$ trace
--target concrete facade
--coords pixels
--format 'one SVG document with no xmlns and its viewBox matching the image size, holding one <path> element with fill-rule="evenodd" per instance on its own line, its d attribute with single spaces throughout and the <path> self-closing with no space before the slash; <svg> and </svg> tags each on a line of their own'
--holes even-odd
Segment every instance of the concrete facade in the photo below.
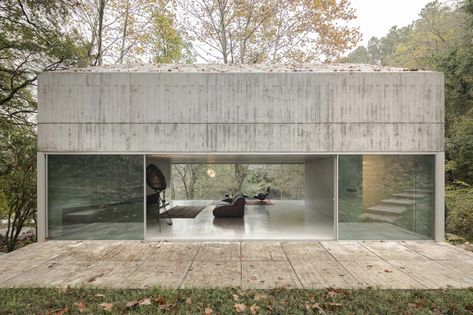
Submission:
<svg viewBox="0 0 473 315">
<path fill-rule="evenodd" d="M 337 179 L 336 154 L 426 154 L 435 156 L 435 239 L 443 240 L 444 228 L 443 208 L 444 110 L 444 74 L 433 72 L 416 72 L 367 66 L 332 66 L 268 67 L 186 66 L 179 67 L 164 65 L 153 68 L 100 68 L 67 72 L 42 73 L 39 78 L 38 97 L 38 191 L 39 239 L 47 239 L 47 174 L 46 163 L 48 154 L 107 154 L 200 155 L 228 161 L 228 156 L 248 156 L 247 162 L 262 160 L 256 156 L 279 155 L 281 161 L 288 161 L 287 156 L 301 157 L 306 163 L 306 205 L 323 210 L 325 214 L 334 218 L 336 232 L 337 212 Z M 306 158 L 311 155 L 332 155 L 321 164 L 313 164 Z M 170 170 L 168 160 L 162 160 L 166 176 Z M 316 177 L 326 177 L 325 186 Z"/>
<path fill-rule="evenodd" d="M 46 152 L 285 152 L 443 152 L 444 109 L 443 74 L 430 72 L 300 73 L 157 73 L 42 73 L 39 80 L 39 112 L 38 116 L 39 150 Z"/>
</svg>

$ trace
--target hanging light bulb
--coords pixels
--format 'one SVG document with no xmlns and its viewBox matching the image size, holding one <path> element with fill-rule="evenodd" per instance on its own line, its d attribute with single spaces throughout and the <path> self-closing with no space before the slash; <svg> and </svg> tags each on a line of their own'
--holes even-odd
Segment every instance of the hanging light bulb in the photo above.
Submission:
<svg viewBox="0 0 473 315">
<path fill-rule="evenodd" d="M 214 178 L 216 175 L 216 171 L 214 170 L 215 169 L 209 168 L 207 170 L 207 175 L 212 178 Z"/>
</svg>

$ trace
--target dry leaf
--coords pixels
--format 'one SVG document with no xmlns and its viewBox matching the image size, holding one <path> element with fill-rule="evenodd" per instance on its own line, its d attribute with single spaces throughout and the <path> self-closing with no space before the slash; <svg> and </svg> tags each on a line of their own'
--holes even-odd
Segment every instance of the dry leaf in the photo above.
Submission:
<svg viewBox="0 0 473 315">
<path fill-rule="evenodd" d="M 186 301 L 187 304 L 192 304 L 192 299 L 191 298 L 187 298 Z"/>
<path fill-rule="evenodd" d="M 56 315 L 62 315 L 69 312 L 69 308 L 67 307 L 59 309 L 53 311 L 53 314 Z"/>
<path fill-rule="evenodd" d="M 206 307 L 204 313 L 206 315 L 214 314 L 213 313 L 213 309 L 209 307 Z"/>
<path fill-rule="evenodd" d="M 330 303 L 326 303 L 330 306 L 338 306 L 336 307 L 341 306 L 343 305 L 340 303 L 328 302 Z"/>
<path fill-rule="evenodd" d="M 134 300 L 135 301 L 129 301 L 126 305 L 125 307 L 128 308 L 132 308 L 138 305 L 138 301 Z"/>
<path fill-rule="evenodd" d="M 113 304 L 109 303 L 102 303 L 98 305 L 100 306 L 104 309 L 102 310 L 108 311 L 112 311 L 113 307 Z"/>
<path fill-rule="evenodd" d="M 234 308 L 237 313 L 241 313 L 245 312 L 246 308 L 246 305 L 244 304 L 240 304 L 236 303 L 238 304 L 234 304 Z"/>
<path fill-rule="evenodd" d="M 311 304 L 306 304 L 307 311 L 308 310 L 312 310 L 316 309 L 317 310 L 322 314 L 326 314 L 324 310 L 320 307 L 319 303 L 315 303 Z"/>
<path fill-rule="evenodd" d="M 255 304 L 253 304 L 250 308 L 250 310 L 253 315 L 257 314 L 259 309 L 261 308 Z"/>
<path fill-rule="evenodd" d="M 171 309 L 174 305 L 175 304 L 160 304 L 159 306 L 160 310 L 167 310 Z"/>
<path fill-rule="evenodd" d="M 255 292 L 254 300 L 258 301 L 260 300 L 267 299 L 267 295 L 262 293 L 257 292 L 256 294 Z"/>
<path fill-rule="evenodd" d="M 327 296 L 331 297 L 339 295 L 339 293 L 333 290 L 329 290 L 327 293 Z"/>
<path fill-rule="evenodd" d="M 150 299 L 148 298 L 144 298 L 146 299 L 143 299 L 139 301 L 139 305 L 151 305 L 152 303 Z"/>
<path fill-rule="evenodd" d="M 235 294 L 233 294 L 233 297 L 234 301 L 238 301 L 239 299 L 239 295 Z"/>
<path fill-rule="evenodd" d="M 153 300 L 156 300 L 154 301 L 161 305 L 166 304 L 167 300 L 166 297 L 157 297 Z"/>
<path fill-rule="evenodd" d="M 75 304 L 74 302 L 74 307 L 75 305 L 78 309 L 79 313 L 83 313 L 85 309 L 85 307 L 84 303 L 80 302 L 76 302 Z"/>
<path fill-rule="evenodd" d="M 105 295 L 101 294 L 97 294 L 94 296 L 99 297 L 105 297 Z"/>
</svg>

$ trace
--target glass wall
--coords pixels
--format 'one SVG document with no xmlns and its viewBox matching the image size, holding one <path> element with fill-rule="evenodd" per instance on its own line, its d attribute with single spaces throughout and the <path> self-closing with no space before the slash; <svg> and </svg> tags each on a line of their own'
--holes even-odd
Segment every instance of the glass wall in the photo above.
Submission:
<svg viewBox="0 0 473 315">
<path fill-rule="evenodd" d="M 126 239 L 131 240 L 144 238 L 143 171 L 143 156 L 139 155 L 48 155 L 48 239 L 84 239 L 103 240 Z"/>
<path fill-rule="evenodd" d="M 435 156 L 431 155 L 340 155 L 339 160 L 339 210 L 338 214 L 339 220 L 339 239 L 374 239 L 389 240 L 434 239 L 434 182 Z"/>
</svg>

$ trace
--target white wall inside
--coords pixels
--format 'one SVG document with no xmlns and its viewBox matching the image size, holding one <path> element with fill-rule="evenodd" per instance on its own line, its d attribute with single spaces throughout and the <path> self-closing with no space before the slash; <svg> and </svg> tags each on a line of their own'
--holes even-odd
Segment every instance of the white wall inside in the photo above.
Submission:
<svg viewBox="0 0 473 315">
<path fill-rule="evenodd" d="M 334 157 L 330 156 L 315 160 L 306 162 L 305 167 L 305 206 L 308 208 L 313 209 L 321 213 L 330 218 L 333 218 L 334 214 L 333 208 L 334 204 Z"/>
</svg>

